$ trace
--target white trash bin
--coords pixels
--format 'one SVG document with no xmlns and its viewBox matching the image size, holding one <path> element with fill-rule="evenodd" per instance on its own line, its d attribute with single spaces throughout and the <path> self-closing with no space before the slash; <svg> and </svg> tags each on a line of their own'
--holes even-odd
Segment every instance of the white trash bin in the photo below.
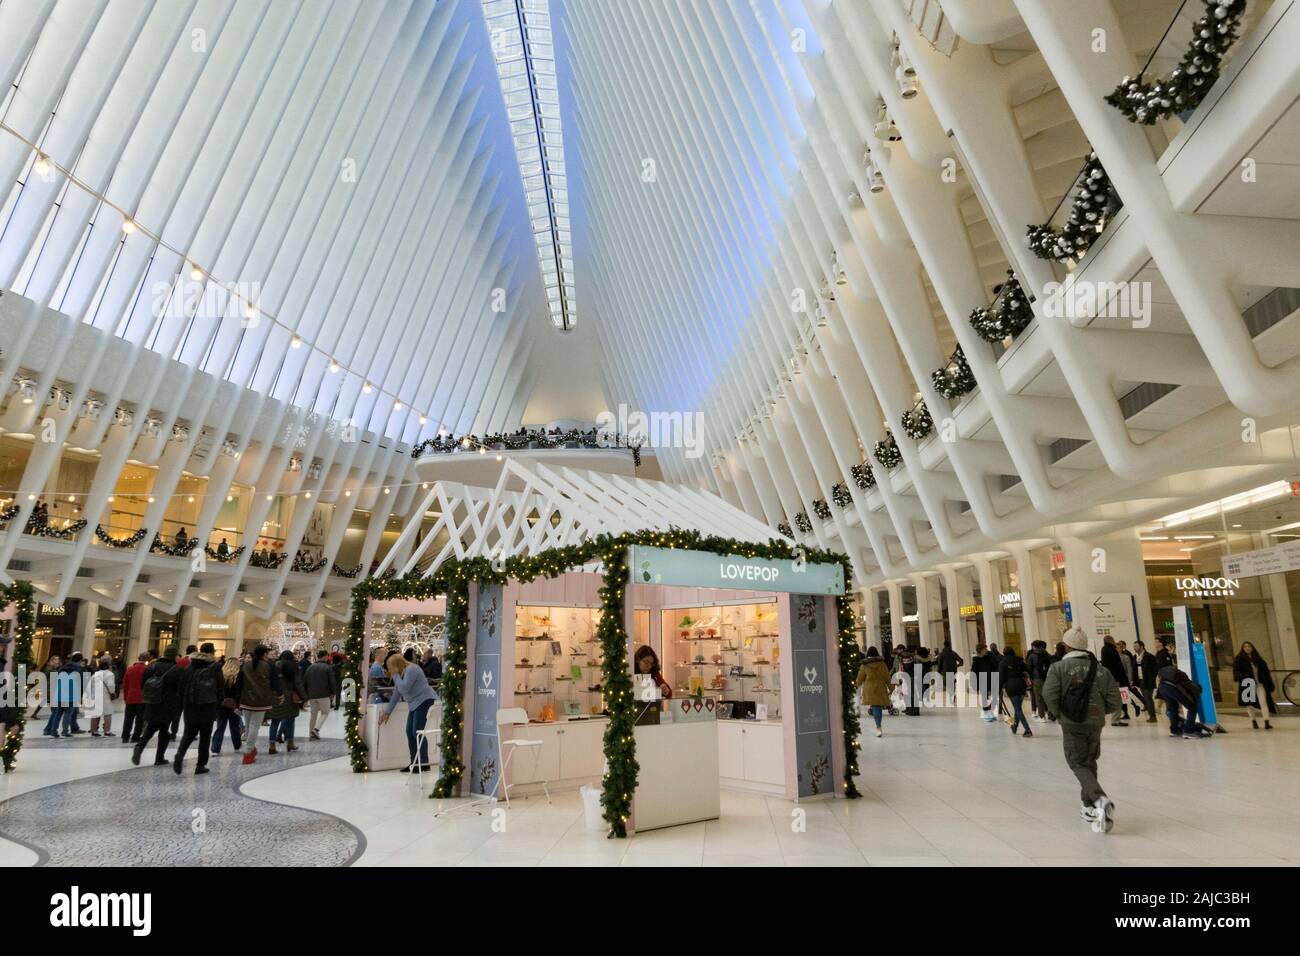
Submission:
<svg viewBox="0 0 1300 956">
<path fill-rule="evenodd" d="M 588 830 L 599 831 L 606 829 L 606 825 L 602 815 L 601 796 L 601 789 L 589 785 L 585 785 L 580 788 L 581 797 L 583 801 L 585 814 L 585 825 Z"/>
</svg>

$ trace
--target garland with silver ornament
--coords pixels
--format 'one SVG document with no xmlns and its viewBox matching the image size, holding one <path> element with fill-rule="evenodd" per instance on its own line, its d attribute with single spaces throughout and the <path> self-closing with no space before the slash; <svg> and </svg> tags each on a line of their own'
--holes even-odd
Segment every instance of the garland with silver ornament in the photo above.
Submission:
<svg viewBox="0 0 1300 956">
<path fill-rule="evenodd" d="M 54 528 L 48 522 L 48 518 L 40 518 L 34 511 L 29 517 L 23 532 L 31 535 L 59 540 L 71 540 L 88 525 L 88 520 L 83 518 L 73 522 L 61 529 Z"/>
<path fill-rule="evenodd" d="M 817 499 L 813 501 L 813 511 L 815 516 L 822 521 L 828 520 L 833 516 L 829 504 L 823 499 Z"/>
<path fill-rule="evenodd" d="M 971 392 L 977 387 L 977 383 L 961 346 L 958 345 L 944 367 L 934 370 L 931 375 L 931 382 L 936 392 L 949 401 L 955 400 Z"/>
<path fill-rule="evenodd" d="M 1033 312 L 1029 300 L 1012 271 L 1008 269 L 1006 280 L 994 289 L 995 299 L 990 307 L 973 309 L 970 316 L 970 323 L 981 339 L 996 344 L 1020 334 L 1033 319 Z M 963 352 L 961 360 L 966 361 Z"/>
<path fill-rule="evenodd" d="M 262 552 L 254 551 L 249 560 L 249 565 L 261 569 L 276 570 L 282 565 L 287 556 L 284 552 Z"/>
<path fill-rule="evenodd" d="M 927 437 L 933 432 L 934 420 L 924 400 L 920 400 L 909 410 L 904 411 L 901 416 L 901 425 L 905 434 L 914 441 L 920 441 Z"/>
<path fill-rule="evenodd" d="M 330 564 L 330 559 L 323 557 L 318 560 L 313 560 L 308 556 L 301 554 L 295 554 L 291 567 L 291 571 L 302 573 L 313 574 L 318 572 Z"/>
<path fill-rule="evenodd" d="M 832 500 L 838 508 L 845 509 L 852 505 L 852 495 L 846 483 L 841 482 L 834 485 L 832 489 Z"/>
<path fill-rule="evenodd" d="M 5 523 L 16 517 L 21 509 L 19 505 L 15 503 L 8 506 L 0 510 L 0 523 Z"/>
<path fill-rule="evenodd" d="M 777 525 L 778 532 L 784 537 L 794 539 L 794 533 L 789 523 L 782 522 Z"/>
<path fill-rule="evenodd" d="M 139 528 L 127 537 L 121 538 L 113 538 L 101 524 L 96 524 L 95 535 L 100 542 L 117 549 L 126 549 L 133 548 L 148 535 L 148 531 L 144 528 Z"/>
<path fill-rule="evenodd" d="M 189 557 L 191 553 L 200 541 L 197 536 L 186 538 L 182 536 L 179 540 L 183 543 L 169 544 L 156 533 L 150 548 L 151 552 L 177 557 Z"/>
<path fill-rule="evenodd" d="M 876 485 L 876 480 L 873 469 L 869 462 L 864 461 L 852 467 L 850 474 L 854 482 L 860 490 L 868 490 Z"/>
<path fill-rule="evenodd" d="M 336 563 L 332 563 L 331 572 L 332 575 L 349 579 L 356 578 L 360 573 L 363 565 L 359 564 L 351 568 L 344 568 Z"/>
<path fill-rule="evenodd" d="M 418 459 L 428 453 L 449 454 L 460 451 L 497 450 L 523 450 L 532 447 L 547 449 L 569 446 L 590 449 L 609 449 L 626 448 L 632 452 L 634 468 L 641 465 L 640 449 L 643 445 L 639 442 L 632 442 L 622 435 L 611 435 L 595 427 L 587 430 L 567 429 L 521 428 L 514 432 L 489 434 L 481 437 L 474 435 L 454 436 L 449 434 L 434 436 L 415 445 L 411 453 L 412 459 Z"/>
<path fill-rule="evenodd" d="M 892 432 L 887 434 L 886 440 L 874 442 L 873 453 L 878 462 L 887 469 L 893 469 L 902 463 L 902 456 Z"/>
<path fill-rule="evenodd" d="M 236 561 L 246 551 L 246 546 L 241 546 L 235 549 L 228 549 L 223 557 L 219 550 L 206 545 L 205 544 L 204 549 L 206 556 L 220 563 L 230 563 Z"/>
<path fill-rule="evenodd" d="M 1081 260 L 1092 244 L 1104 230 L 1114 189 L 1095 152 L 1090 155 L 1078 178 L 1079 188 L 1074 197 L 1068 219 L 1060 231 L 1048 224 L 1029 226 L 1027 230 L 1028 247 L 1038 258 L 1061 262 Z"/>
<path fill-rule="evenodd" d="M 1247 0 L 1204 0 L 1205 12 L 1194 24 L 1190 43 L 1179 64 L 1169 75 L 1147 83 L 1142 72 L 1134 77 L 1126 76 L 1114 90 L 1104 98 L 1106 102 L 1117 109 L 1131 122 L 1146 125 L 1195 109 L 1219 78 L 1224 57 L 1238 38 Z"/>
<path fill-rule="evenodd" d="M 801 532 L 806 534 L 812 532 L 813 528 L 811 521 L 808 517 L 806 512 L 801 511 L 794 516 L 795 527 Z"/>
</svg>

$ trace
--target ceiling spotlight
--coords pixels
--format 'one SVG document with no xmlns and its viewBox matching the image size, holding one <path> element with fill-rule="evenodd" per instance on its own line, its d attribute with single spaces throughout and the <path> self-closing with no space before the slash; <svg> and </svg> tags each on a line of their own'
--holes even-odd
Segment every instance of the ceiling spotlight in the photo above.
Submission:
<svg viewBox="0 0 1300 956">
<path fill-rule="evenodd" d="M 480 446 L 478 450 L 478 453 L 482 455 L 486 453 L 486 449 L 484 446 Z"/>
<path fill-rule="evenodd" d="M 36 382 L 28 379 L 20 379 L 18 386 L 19 395 L 21 395 L 23 404 L 32 404 L 34 401 Z"/>
<path fill-rule="evenodd" d="M 136 225 L 131 219 L 127 218 L 123 222 L 121 226 L 122 232 L 129 235 L 136 231 Z"/>
<path fill-rule="evenodd" d="M 390 493 L 390 489 L 386 486 L 383 490 L 383 494 L 387 495 Z"/>
<path fill-rule="evenodd" d="M 847 276 L 845 270 L 839 262 L 837 252 L 833 250 L 832 254 L 830 270 L 836 284 L 841 285 L 847 284 Z"/>
<path fill-rule="evenodd" d="M 191 269 L 190 271 L 191 279 L 195 281 L 200 281 L 204 278 L 204 274 L 201 268 L 197 264 L 191 263 Z"/>
<path fill-rule="evenodd" d="M 290 344 L 291 348 L 296 349 L 300 348 L 302 344 L 302 339 L 296 334 L 292 336 Z"/>
<path fill-rule="evenodd" d="M 233 499 L 233 495 L 227 495 L 226 501 L 229 503 L 229 502 L 233 502 L 234 498 Z"/>
<path fill-rule="evenodd" d="M 74 495 L 69 495 L 67 499 L 69 503 L 75 503 L 75 499 L 76 500 Z"/>
<path fill-rule="evenodd" d="M 362 390 L 364 394 L 369 394 L 372 392 L 372 388 L 371 384 L 367 380 L 363 384 L 363 388 Z"/>
<path fill-rule="evenodd" d="M 32 501 L 36 500 L 37 495 L 33 494 L 29 494 L 28 497 L 28 501 Z"/>
<path fill-rule="evenodd" d="M 155 501 L 155 497 L 153 496 L 148 496 L 147 500 L 149 504 L 150 503 L 154 503 Z"/>
<path fill-rule="evenodd" d="M 875 137 L 882 142 L 897 142 L 902 140 L 902 133 L 892 119 L 887 114 L 877 121 L 873 129 Z"/>
<path fill-rule="evenodd" d="M 419 425 L 423 425 L 427 424 L 427 417 L 424 415 L 419 415 Z"/>
<path fill-rule="evenodd" d="M 349 498 L 351 494 L 350 490 L 346 489 L 344 491 L 344 496 Z"/>
<path fill-rule="evenodd" d="M 400 411 L 402 408 L 402 403 L 399 399 L 394 401 L 394 410 Z"/>
<path fill-rule="evenodd" d="M 851 189 L 847 195 L 846 200 L 849 206 L 854 207 L 860 207 L 863 202 L 861 195 L 856 189 Z"/>
<path fill-rule="evenodd" d="M 273 500 L 273 495 L 271 494 L 267 494 L 265 500 L 269 502 Z"/>
<path fill-rule="evenodd" d="M 340 369 L 340 365 L 335 359 L 331 358 L 329 364 L 329 373 L 337 373 Z"/>
<path fill-rule="evenodd" d="M 50 171 L 51 167 L 49 159 L 45 154 L 38 152 L 36 161 L 33 166 L 33 170 L 42 177 L 47 177 Z"/>
<path fill-rule="evenodd" d="M 245 317 L 248 319 L 255 319 L 257 315 L 257 309 L 251 302 L 245 307 Z"/>
<path fill-rule="evenodd" d="M 191 504 L 195 502 L 195 497 L 191 495 L 187 499 L 188 503 L 192 503 Z"/>
<path fill-rule="evenodd" d="M 904 62 L 900 64 L 896 70 L 896 79 L 898 83 L 901 97 L 906 100 L 914 98 L 919 93 L 919 81 L 914 69 Z"/>
<path fill-rule="evenodd" d="M 503 455 L 501 454 L 497 454 L 496 457 L 496 461 L 498 462 L 502 462 L 503 460 Z"/>
<path fill-rule="evenodd" d="M 878 167 L 873 163 L 868 172 L 870 193 L 877 194 L 884 190 L 885 184 L 882 173 Z"/>
<path fill-rule="evenodd" d="M 304 493 L 305 497 L 305 498 L 310 499 L 311 497 L 311 493 L 312 492 L 308 491 Z"/>
</svg>

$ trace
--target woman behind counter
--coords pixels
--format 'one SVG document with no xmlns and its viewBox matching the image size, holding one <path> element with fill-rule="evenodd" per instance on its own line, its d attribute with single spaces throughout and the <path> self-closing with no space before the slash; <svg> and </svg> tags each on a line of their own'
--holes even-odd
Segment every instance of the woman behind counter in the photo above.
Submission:
<svg viewBox="0 0 1300 956">
<path fill-rule="evenodd" d="M 416 765 L 417 742 L 416 733 L 425 728 L 428 712 L 435 700 L 435 695 L 422 669 L 404 658 L 402 654 L 394 651 L 385 659 L 385 666 L 393 681 L 394 690 L 379 719 L 381 725 L 387 722 L 399 700 L 406 700 L 408 707 L 406 731 L 410 760 L 401 772 L 410 772 Z M 430 770 L 427 738 L 419 744 L 419 764 L 421 770 Z"/>
<path fill-rule="evenodd" d="M 643 645 L 636 650 L 634 657 L 635 671 L 637 675 L 651 675 L 663 699 L 672 699 L 672 688 L 662 675 L 658 657 L 654 650 L 649 645 Z"/>
</svg>

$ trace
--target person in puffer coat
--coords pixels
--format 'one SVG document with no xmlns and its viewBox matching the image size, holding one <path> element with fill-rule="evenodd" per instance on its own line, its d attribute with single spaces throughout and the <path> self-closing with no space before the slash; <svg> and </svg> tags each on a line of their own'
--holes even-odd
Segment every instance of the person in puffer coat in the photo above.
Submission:
<svg viewBox="0 0 1300 956">
<path fill-rule="evenodd" d="M 1122 704 L 1117 681 L 1091 654 L 1087 634 L 1076 626 L 1065 633 L 1062 640 L 1069 649 L 1065 656 L 1049 669 L 1043 689 L 1044 698 L 1050 716 L 1058 720 L 1062 730 L 1064 753 L 1067 764 L 1081 784 L 1081 816 L 1098 833 L 1109 832 L 1113 825 L 1114 805 L 1100 785 L 1097 775 L 1101 736 L 1107 715 L 1120 712 Z M 1093 667 L 1095 671 L 1082 720 L 1064 712 L 1063 703 L 1068 700 L 1071 687 L 1084 683 Z"/>
<path fill-rule="evenodd" d="M 882 720 L 883 710 L 890 705 L 890 670 L 876 647 L 869 647 L 855 680 L 855 686 L 861 689 L 861 701 L 863 706 L 867 707 L 876 726 L 876 737 L 882 737 Z"/>
</svg>

